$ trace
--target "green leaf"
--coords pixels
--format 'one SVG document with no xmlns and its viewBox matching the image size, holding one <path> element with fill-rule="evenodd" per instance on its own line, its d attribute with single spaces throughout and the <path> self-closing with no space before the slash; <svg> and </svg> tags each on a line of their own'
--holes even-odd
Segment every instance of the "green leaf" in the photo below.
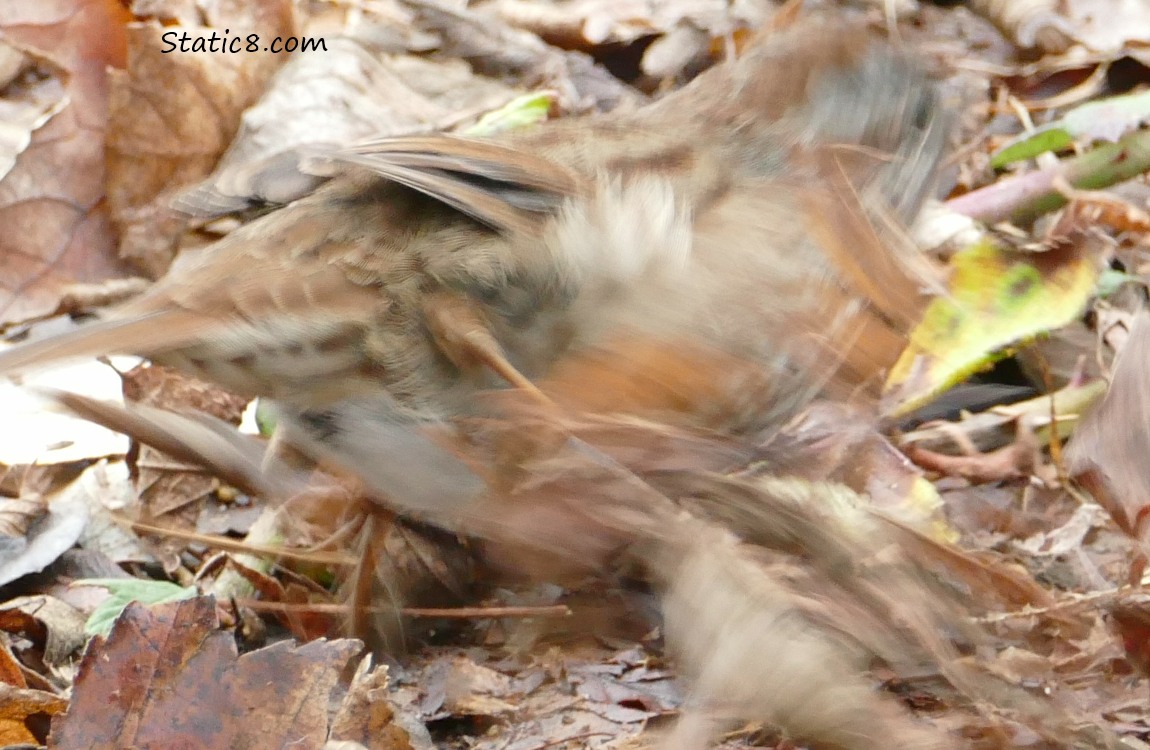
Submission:
<svg viewBox="0 0 1150 750">
<path fill-rule="evenodd" d="M 990 165 L 996 169 L 1021 160 L 1035 157 L 1044 152 L 1065 150 L 1077 140 L 1090 142 L 1101 140 L 1113 142 L 1150 119 L 1150 90 L 1138 93 L 1112 97 L 1086 103 L 1069 111 L 1059 120 L 1022 135 L 1008 143 L 992 156 Z"/>
<path fill-rule="evenodd" d="M 997 169 L 1019 161 L 1036 157 L 1043 153 L 1060 151 L 1070 147 L 1074 140 L 1072 135 L 1062 127 L 1050 127 L 1031 132 L 1007 144 L 992 156 L 990 163 L 991 167 Z"/>
<path fill-rule="evenodd" d="M 1140 279 L 1138 277 L 1122 271 L 1107 268 L 1100 274 L 1096 292 L 1098 297 L 1105 299 L 1117 292 L 1119 288 L 1128 283 L 1139 283 Z"/>
<path fill-rule="evenodd" d="M 276 416 L 273 409 L 267 400 L 261 398 L 257 400 L 255 412 L 255 422 L 260 435 L 269 438 L 274 434 L 277 423 Z"/>
<path fill-rule="evenodd" d="M 520 96 L 503 106 L 484 115 L 473 125 L 465 130 L 465 134 L 471 136 L 484 136 L 510 130 L 521 129 L 545 120 L 554 102 L 554 94 L 550 92 L 538 92 Z"/>
<path fill-rule="evenodd" d="M 193 598 L 199 594 L 195 587 L 182 587 L 170 582 L 130 578 L 114 579 L 83 579 L 75 581 L 72 585 L 81 586 L 97 586 L 106 588 L 111 595 L 92 612 L 85 624 L 85 633 L 90 636 L 97 635 L 107 636 L 114 622 L 130 602 L 136 601 L 146 605 L 151 605 Z"/>
</svg>

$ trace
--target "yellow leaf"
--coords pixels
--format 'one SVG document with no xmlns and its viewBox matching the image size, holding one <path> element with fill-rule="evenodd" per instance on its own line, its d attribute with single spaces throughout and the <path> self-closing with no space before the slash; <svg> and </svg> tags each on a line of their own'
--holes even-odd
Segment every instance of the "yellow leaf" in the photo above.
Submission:
<svg viewBox="0 0 1150 750">
<path fill-rule="evenodd" d="M 1086 243 L 1067 241 L 1046 252 L 1028 253 L 1009 250 L 987 239 L 962 250 L 952 258 L 948 294 L 933 300 L 911 336 L 910 342 L 891 371 L 886 384 L 885 412 L 895 417 L 928 403 L 933 397 L 1007 355 L 1015 347 L 1078 318 L 1098 283 L 1098 269 L 1093 257 L 1082 249 Z"/>
</svg>

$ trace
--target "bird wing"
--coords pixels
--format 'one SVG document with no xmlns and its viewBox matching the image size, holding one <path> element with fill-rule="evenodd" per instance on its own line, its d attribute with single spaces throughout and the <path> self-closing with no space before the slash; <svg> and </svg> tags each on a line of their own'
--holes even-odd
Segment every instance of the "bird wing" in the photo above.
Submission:
<svg viewBox="0 0 1150 750">
<path fill-rule="evenodd" d="M 353 147 L 326 153 L 326 157 L 338 162 L 364 167 L 381 176 L 433 198 L 498 231 L 520 234 L 533 234 L 539 230 L 539 214 L 554 212 L 565 200 L 580 192 L 580 183 L 575 173 L 546 156 L 494 142 L 447 135 L 429 135 L 390 138 L 364 142 Z"/>
</svg>

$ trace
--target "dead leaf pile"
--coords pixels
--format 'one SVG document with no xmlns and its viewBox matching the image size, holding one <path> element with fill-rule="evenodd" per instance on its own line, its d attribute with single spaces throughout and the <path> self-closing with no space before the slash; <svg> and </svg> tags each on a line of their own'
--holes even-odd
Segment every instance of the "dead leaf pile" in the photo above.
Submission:
<svg viewBox="0 0 1150 750">
<path fill-rule="evenodd" d="M 744 402 L 717 399 L 707 385 L 739 376 L 737 363 L 691 351 L 692 373 L 669 373 L 689 358 L 639 340 L 574 360 L 540 385 L 553 404 L 495 394 L 486 412 L 430 435 L 483 474 L 490 491 L 462 517 L 400 517 L 368 499 L 356 479 L 273 446 L 259 406 L 145 363 L 80 363 L 0 390 L 0 744 L 58 747 L 539 748 L 563 747 L 1058 748 L 1143 747 L 1150 739 L 1147 481 L 1150 199 L 1149 8 L 1131 0 L 903 3 L 539 0 L 317 2 L 313 0 L 0 2 L 0 324 L 15 339 L 39 337 L 139 288 L 235 227 L 306 194 L 329 176 L 313 148 L 390 135 L 528 127 L 539 119 L 634 106 L 738 51 L 749 34 L 806 12 L 863 13 L 935 62 L 961 126 L 939 204 L 921 217 L 922 256 L 895 232 L 857 220 L 849 192 L 809 209 L 857 241 L 833 247 L 852 283 L 870 283 L 883 319 L 917 325 L 887 381 L 881 424 L 854 396 L 815 405 L 779 433 L 730 435 L 612 414 L 677 397 L 672 380 L 692 377 L 695 411 L 730 423 Z M 325 40 L 324 53 L 168 53 L 170 33 L 204 39 L 224 32 Z M 845 365 L 865 371 L 875 352 L 904 345 L 877 328 L 853 343 Z M 925 271 L 913 279 L 855 265 L 892 249 Z M 924 288 L 941 268 L 947 288 Z"/>
</svg>

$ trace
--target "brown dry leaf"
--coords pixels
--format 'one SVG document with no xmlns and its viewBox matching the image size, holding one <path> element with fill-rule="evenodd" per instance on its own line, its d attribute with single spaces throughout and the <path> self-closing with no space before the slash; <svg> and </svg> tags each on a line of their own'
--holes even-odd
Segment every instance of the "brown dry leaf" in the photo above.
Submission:
<svg viewBox="0 0 1150 750">
<path fill-rule="evenodd" d="M 28 688 L 28 683 L 23 670 L 12 651 L 10 637 L 0 637 L 0 684 L 18 688 Z"/>
<path fill-rule="evenodd" d="M 153 278 L 165 271 L 174 257 L 176 241 L 181 225 L 156 198 L 206 176 L 232 141 L 244 110 L 258 99 L 274 72 L 285 62 L 288 56 L 260 50 L 235 54 L 213 54 L 172 49 L 187 34 L 189 50 L 196 40 L 223 36 L 226 29 L 257 33 L 263 41 L 296 33 L 293 5 L 287 0 L 258 0 L 246 4 L 226 3 L 210 5 L 207 26 L 163 26 L 156 21 L 128 24 L 128 69 L 112 73 L 107 144 L 107 191 L 110 214 L 123 233 L 120 256 Z"/>
<path fill-rule="evenodd" d="M 33 523 L 45 516 L 47 511 L 44 498 L 34 495 L 29 497 L 19 498 L 6 498 L 4 504 L 0 508 L 0 538 L 7 539 L 16 539 L 26 537 Z"/>
<path fill-rule="evenodd" d="M 13 491 L 0 487 L 3 514 L 0 522 L 7 523 L 6 537 L 0 545 L 0 584 L 12 581 L 23 575 L 41 571 L 78 542 L 87 549 L 100 549 L 116 560 L 130 559 L 136 546 L 124 541 L 125 531 L 117 526 L 108 526 L 108 507 L 136 499 L 128 478 L 128 469 L 120 462 L 110 463 L 100 460 L 81 469 L 85 464 L 22 467 L 24 472 L 9 472 L 8 476 L 21 474 L 24 482 Z M 2 496 L 9 492 L 16 497 L 10 500 Z M 134 559 L 147 559 L 145 555 Z"/>
<path fill-rule="evenodd" d="M 1150 603 L 1142 596 L 1117 602 L 1109 608 L 1114 630 L 1119 635 L 1128 660 L 1132 666 L 1144 675 L 1150 674 Z"/>
<path fill-rule="evenodd" d="M 47 740 L 44 724 L 45 717 L 61 715 L 65 710 L 68 703 L 64 698 L 44 691 L 20 688 L 0 682 L 0 745 L 5 747 L 25 745 L 40 746 Z"/>
<path fill-rule="evenodd" d="M 122 514 L 125 510 L 135 506 L 138 496 L 126 462 L 107 463 L 101 462 L 89 468 L 82 476 L 87 482 L 86 490 L 90 499 L 91 517 L 79 541 L 81 548 L 104 555 L 109 561 L 151 564 L 157 562 L 149 548 L 124 521 Z"/>
<path fill-rule="evenodd" d="M 148 609 L 135 603 L 126 607 L 107 639 L 95 637 L 82 660 L 67 715 L 53 722 L 51 746 L 61 750 L 135 747 L 198 748 L 202 750 L 228 750 L 239 747 L 322 748 L 328 736 L 334 707 L 346 692 L 345 676 L 362 645 L 350 640 L 320 641 L 296 647 L 286 641 L 238 657 L 233 635 L 219 630 L 215 601 L 201 597 Z"/>
<path fill-rule="evenodd" d="M 89 499 L 83 492 L 65 492 L 54 498 L 30 495 L 19 498 L 0 498 L 0 585 L 6 584 L 24 575 L 42 570 L 64 552 L 73 546 L 80 537 L 88 521 L 90 512 Z"/>
<path fill-rule="evenodd" d="M 329 40 L 338 36 L 347 36 L 384 53 L 427 52 L 434 49 L 439 40 L 436 35 L 428 33 L 418 28 L 412 10 L 406 7 L 402 0 L 377 0 L 369 5 L 356 5 L 329 3 L 309 4 L 306 8 L 306 17 L 302 19 L 304 36 L 321 36 Z"/>
<path fill-rule="evenodd" d="M 261 100 L 244 113 L 241 129 L 209 179 L 179 196 L 175 206 L 202 219 L 265 203 L 285 204 L 309 192 L 321 178 L 305 168 L 303 146 L 343 146 L 360 140 L 443 130 L 509 102 L 518 92 L 494 80 L 475 75 L 464 62 L 456 60 L 429 60 L 407 55 L 382 56 L 351 38 L 328 38 L 328 51 L 321 55 L 296 55 L 275 76 Z"/>
<path fill-rule="evenodd" d="M 87 640 L 84 630 L 86 615 L 58 598 L 46 595 L 35 595 L 10 599 L 0 606 L 0 629 L 13 634 L 19 634 L 31 641 L 44 663 L 51 666 L 59 666 L 71 662 Z"/>
<path fill-rule="evenodd" d="M 286 584 L 254 568 L 244 564 L 233 556 L 228 556 L 229 570 L 233 571 L 251 586 L 258 594 L 261 601 L 294 605 L 281 611 L 271 610 L 279 621 L 297 640 L 306 641 L 338 631 L 345 614 L 319 610 L 319 606 L 309 610 L 309 605 L 325 605 L 333 603 L 334 596 L 325 591 L 316 591 L 315 585 L 302 577 L 281 573 L 288 580 Z M 234 593 L 238 587 L 230 584 L 225 573 L 213 585 L 213 593 L 222 593 L 226 584 Z"/>
<path fill-rule="evenodd" d="M 1058 527 L 1032 536 L 1026 539 L 1013 542 L 1014 546 L 1027 552 L 1035 557 L 1068 555 L 1081 548 L 1087 535 L 1106 524 L 1107 516 L 1103 508 L 1093 504 L 1083 504 L 1078 507 L 1067 521 Z"/>
<path fill-rule="evenodd" d="M 513 712 L 516 708 L 514 701 L 515 684 L 511 678 L 492 669 L 480 665 L 465 657 L 459 657 L 441 665 L 442 671 L 437 675 L 431 676 L 426 687 L 429 695 L 438 697 L 442 702 L 440 711 L 449 716 L 496 716 Z"/>
<path fill-rule="evenodd" d="M 0 223 L 6 228 L 0 249 L 0 325 L 49 313 L 57 306 L 61 287 L 76 281 L 96 281 L 124 273 L 115 255 L 115 241 L 104 207 L 104 135 L 107 119 L 107 67 L 124 64 L 124 10 L 113 0 L 67 0 L 51 3 L 29 3 L 22 0 L 0 1 L 0 29 L 7 44 L 26 52 L 24 73 L 4 83 L 0 95 L 9 100 L 26 87 L 49 79 L 62 89 L 67 104 L 32 134 L 30 142 L 0 183 Z"/>
<path fill-rule="evenodd" d="M 219 486 L 219 480 L 203 472 L 198 465 L 184 464 L 144 445 L 138 452 L 134 466 L 139 497 L 138 514 L 150 523 L 188 530 L 194 529 L 202 504 Z M 124 375 L 125 398 L 145 405 L 205 414 L 234 425 L 238 423 L 247 403 L 246 399 L 235 396 L 215 386 L 189 378 L 169 368 L 154 366 L 140 366 Z"/>
<path fill-rule="evenodd" d="M 400 725 L 401 720 L 388 692 L 388 670 L 385 664 L 371 670 L 370 658 L 365 657 L 358 669 L 338 714 L 332 723 L 331 734 L 333 740 L 356 742 L 369 750 L 413 750 L 413 744 L 407 728 Z M 417 731 L 424 728 L 412 727 Z"/>
<path fill-rule="evenodd" d="M 993 661 L 986 662 L 983 666 L 990 672 L 997 675 L 1012 684 L 1023 685 L 1032 689 L 1047 689 L 1053 678 L 1053 665 L 1049 659 L 1032 652 L 1012 647 L 1009 647 L 994 656 Z"/>
<path fill-rule="evenodd" d="M 417 671 L 396 685 L 394 696 L 401 710 L 420 716 L 433 727 L 440 720 L 463 726 L 452 737 L 465 737 L 469 745 L 479 750 L 531 750 L 543 747 L 608 747 L 607 742 L 638 734 L 650 716 L 673 712 L 681 701 L 672 674 L 646 666 L 653 657 L 636 646 L 621 652 L 605 647 L 595 638 L 529 656 L 526 665 L 522 659 L 506 659 L 486 666 L 474 663 L 480 652 L 473 650 L 461 656 L 457 649 L 433 651 L 429 657 L 417 660 Z M 498 700 L 514 705 L 514 711 L 502 711 L 498 716 L 453 714 L 444 703 L 450 681 L 466 686 L 474 674 L 472 685 L 492 690 Z"/>
<path fill-rule="evenodd" d="M 1108 511 L 1118 527 L 1135 539 L 1148 542 L 1147 501 L 1150 496 L 1150 475 L 1146 470 L 1146 456 L 1150 454 L 1150 367 L 1150 313 L 1143 311 L 1138 314 L 1114 366 L 1109 390 L 1100 404 L 1081 421 L 1066 453 L 1070 476 L 1089 490 L 1097 502 Z"/>
<path fill-rule="evenodd" d="M 0 180 L 11 170 L 20 154 L 29 146 L 33 133 L 45 124 L 67 104 L 63 87 L 64 71 L 56 69 L 47 58 L 38 59 L 33 53 L 22 50 L 0 39 L 0 84 L 3 88 L 2 104 L 4 115 L 3 130 L 0 134 Z M 51 71 L 52 75 L 41 78 L 36 75 L 38 67 Z"/>
<path fill-rule="evenodd" d="M 626 104 L 637 104 L 643 99 L 642 95 L 581 53 L 560 51 L 548 45 L 535 35 L 512 27 L 490 13 L 482 13 L 440 0 L 402 0 L 414 13 L 418 26 L 440 37 L 440 52 L 445 56 L 465 59 L 478 73 L 495 77 L 510 77 L 533 89 L 544 88 L 557 91 L 560 110 L 567 112 L 609 111 Z"/>
<path fill-rule="evenodd" d="M 651 668 L 652 657 L 636 647 L 613 655 L 603 663 L 582 664 L 568 661 L 563 667 L 577 694 L 587 701 L 587 709 L 621 724 L 641 722 L 658 715 L 672 713 L 681 706 L 681 697 L 671 686 L 672 674 L 667 670 Z"/>
</svg>

